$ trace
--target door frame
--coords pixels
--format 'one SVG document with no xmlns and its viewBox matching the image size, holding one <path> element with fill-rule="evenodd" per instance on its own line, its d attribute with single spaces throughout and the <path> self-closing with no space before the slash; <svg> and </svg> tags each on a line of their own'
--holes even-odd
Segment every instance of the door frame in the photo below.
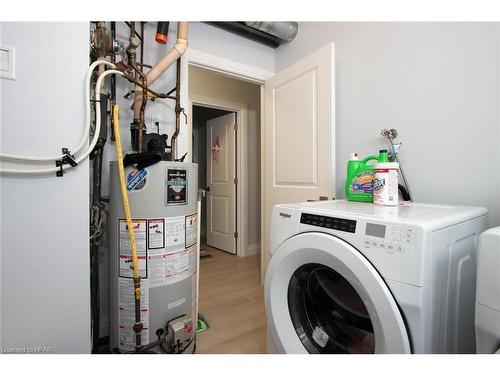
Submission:
<svg viewBox="0 0 500 375">
<path fill-rule="evenodd" d="M 187 161 L 192 161 L 192 117 L 190 116 L 192 109 L 192 105 L 188 91 L 189 83 L 189 64 L 219 73 L 228 77 L 261 85 L 260 86 L 261 111 L 260 109 L 261 132 L 260 136 L 263 140 L 264 121 L 265 119 L 264 104 L 264 82 L 273 76 L 274 72 L 267 71 L 253 66 L 198 50 L 189 47 L 185 54 L 181 60 L 181 84 L 185 89 L 181 91 L 181 106 L 188 109 L 188 128 L 181 140 L 187 146 L 188 154 Z M 238 230 L 240 241 L 237 241 L 237 254 L 243 256 L 251 253 L 257 249 L 249 248 L 247 243 L 243 241 L 242 235 L 245 235 L 245 241 L 247 241 L 247 226 L 244 227 L 244 234 L 240 231 L 242 222 L 241 218 L 237 217 L 237 222 L 240 226 Z M 263 207 L 263 198 L 264 176 L 262 172 L 262 164 L 265 156 L 263 147 L 261 147 L 261 215 L 260 219 L 261 223 L 261 275 L 263 275 L 263 261 L 264 251 L 262 251 L 262 245 L 264 225 L 264 220 L 262 219 Z M 247 202 L 247 197 L 246 192 L 241 194 L 238 192 L 239 201 Z M 246 174 L 245 177 L 245 184 L 241 183 L 244 180 L 239 180 L 239 187 L 246 185 Z M 237 205 L 238 214 L 241 215 L 242 209 Z M 242 243 L 244 251 L 240 250 Z M 241 151 L 239 144 L 237 149 Z M 241 162 L 241 156 L 237 159 Z M 245 139 L 245 149 L 246 147 L 246 137 Z M 245 164 L 245 174 L 246 172 L 246 162 Z M 239 171 L 244 171 L 240 167 Z"/>
<path fill-rule="evenodd" d="M 236 159 L 235 168 L 235 176 L 238 180 L 236 187 L 235 201 L 236 215 L 236 228 L 233 229 L 238 233 L 238 237 L 236 241 L 236 255 L 240 256 L 244 256 L 248 255 L 247 234 L 248 227 L 246 215 L 247 209 L 247 195 L 248 191 L 247 180 L 247 161 L 246 157 L 247 151 L 246 143 L 247 139 L 247 108 L 246 104 L 225 101 L 217 98 L 191 95 L 189 98 L 188 113 L 188 127 L 192 130 L 192 120 L 193 106 L 201 106 L 219 109 L 236 113 L 236 120 L 238 128 L 236 136 L 235 149 L 235 155 Z M 192 142 L 189 142 L 189 147 L 188 152 L 192 156 Z"/>
</svg>

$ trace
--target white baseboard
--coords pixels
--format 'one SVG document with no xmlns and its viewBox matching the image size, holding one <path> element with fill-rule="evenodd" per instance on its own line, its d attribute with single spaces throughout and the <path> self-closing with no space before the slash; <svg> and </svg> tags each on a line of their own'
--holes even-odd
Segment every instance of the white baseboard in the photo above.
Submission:
<svg viewBox="0 0 500 375">
<path fill-rule="evenodd" d="M 261 244 L 259 243 L 254 243 L 256 244 L 249 245 L 247 246 L 247 250 L 245 256 L 255 255 L 260 254 L 261 250 Z"/>
</svg>

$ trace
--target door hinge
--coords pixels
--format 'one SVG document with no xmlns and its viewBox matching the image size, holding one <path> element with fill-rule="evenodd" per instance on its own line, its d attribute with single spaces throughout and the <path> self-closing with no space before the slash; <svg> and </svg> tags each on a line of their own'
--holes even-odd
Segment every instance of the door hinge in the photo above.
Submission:
<svg viewBox="0 0 500 375">
<path fill-rule="evenodd" d="M 234 232 L 234 238 L 236 238 L 237 240 L 238 236 L 238 232 Z"/>
<path fill-rule="evenodd" d="M 238 178 L 236 178 L 238 177 L 234 178 L 234 184 L 237 185 L 238 183 Z"/>
<path fill-rule="evenodd" d="M 234 130 L 237 131 L 238 131 L 238 124 L 236 124 L 238 123 L 234 124 Z"/>
</svg>

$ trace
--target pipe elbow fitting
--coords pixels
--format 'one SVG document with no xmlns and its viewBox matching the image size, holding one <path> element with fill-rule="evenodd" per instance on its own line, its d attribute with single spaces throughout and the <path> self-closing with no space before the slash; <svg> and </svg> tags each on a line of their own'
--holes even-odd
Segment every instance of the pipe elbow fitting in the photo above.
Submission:
<svg viewBox="0 0 500 375">
<path fill-rule="evenodd" d="M 177 38 L 177 42 L 173 48 L 179 53 L 179 56 L 182 56 L 185 52 L 187 48 L 187 41 L 188 40 L 179 38 L 178 40 Z"/>
</svg>

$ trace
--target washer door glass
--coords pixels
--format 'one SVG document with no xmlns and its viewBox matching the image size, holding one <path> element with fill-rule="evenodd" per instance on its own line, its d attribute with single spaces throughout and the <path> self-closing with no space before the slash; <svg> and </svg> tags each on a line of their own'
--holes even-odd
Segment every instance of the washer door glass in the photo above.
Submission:
<svg viewBox="0 0 500 375">
<path fill-rule="evenodd" d="M 349 353 L 358 354 L 375 352 L 375 337 L 372 323 L 364 303 L 354 288 L 341 274 L 326 266 L 314 263 L 310 263 L 297 268 L 290 280 L 288 290 L 288 305 L 292 322 L 300 340 L 309 353 Z"/>
</svg>

